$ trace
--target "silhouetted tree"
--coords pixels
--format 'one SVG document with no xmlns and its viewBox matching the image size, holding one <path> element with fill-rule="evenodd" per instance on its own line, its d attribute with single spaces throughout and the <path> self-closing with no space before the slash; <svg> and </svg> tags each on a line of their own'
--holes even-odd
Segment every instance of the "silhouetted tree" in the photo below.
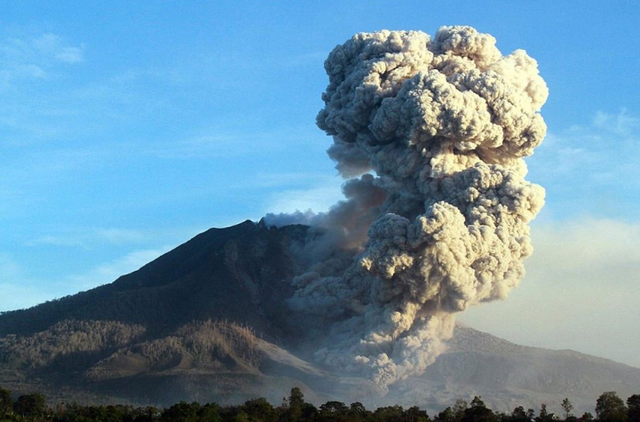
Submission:
<svg viewBox="0 0 640 422">
<path fill-rule="evenodd" d="M 301 421 L 303 416 L 303 412 L 305 407 L 304 395 L 299 387 L 293 387 L 290 392 L 288 400 L 286 404 L 286 410 L 283 416 L 285 421 L 290 422 L 297 422 Z"/>
<path fill-rule="evenodd" d="M 198 414 L 200 410 L 200 404 L 195 402 L 190 404 L 183 401 L 178 403 L 163 411 L 161 415 L 161 421 L 166 422 L 196 422 Z"/>
<path fill-rule="evenodd" d="M 472 401 L 469 408 L 465 410 L 462 422 L 495 422 L 497 418 L 493 412 L 486 407 L 480 396 L 476 396 Z"/>
<path fill-rule="evenodd" d="M 0 416 L 3 416 L 11 412 L 13 408 L 13 402 L 10 391 L 6 389 L 0 387 Z"/>
<path fill-rule="evenodd" d="M 597 399 L 596 408 L 596 413 L 598 420 L 605 422 L 624 422 L 627 418 L 627 409 L 622 399 L 618 396 L 616 392 L 605 392 Z"/>
<path fill-rule="evenodd" d="M 421 410 L 418 406 L 413 406 L 405 411 L 405 420 L 408 422 L 430 422 L 429 416 L 425 410 Z"/>
<path fill-rule="evenodd" d="M 454 414 L 454 421 L 459 422 L 463 419 L 465 411 L 467 410 L 469 406 L 467 402 L 465 400 L 461 399 L 457 399 L 452 408 L 453 416 Z"/>
<path fill-rule="evenodd" d="M 252 400 L 248 401 L 242 406 L 242 410 L 247 414 L 252 422 L 273 422 L 277 421 L 277 412 L 269 402 L 264 398 L 259 398 Z M 302 409 L 299 413 L 302 414 Z"/>
<path fill-rule="evenodd" d="M 404 422 L 404 410 L 401 406 L 395 405 L 397 406 L 393 406 L 383 407 L 379 408 L 374 411 L 372 416 L 375 421 L 384 422 Z"/>
<path fill-rule="evenodd" d="M 593 415 L 589 412 L 585 412 L 578 420 L 580 422 L 590 422 L 594 420 L 594 419 Z"/>
<path fill-rule="evenodd" d="M 529 411 L 525 411 L 523 407 L 521 406 L 517 406 L 513 411 L 508 419 L 512 422 L 530 422 L 532 419 L 532 414 L 533 410 L 529 408 Z"/>
<path fill-rule="evenodd" d="M 222 419 L 222 421 L 226 422 L 230 422 L 234 421 L 238 414 L 241 410 L 242 409 L 237 406 L 225 406 L 219 408 L 219 414 Z"/>
<path fill-rule="evenodd" d="M 305 403 L 303 407 L 303 411 L 302 418 L 303 421 L 314 421 L 318 418 L 319 412 L 318 410 L 313 404 L 309 403 Z"/>
<path fill-rule="evenodd" d="M 160 414 L 159 410 L 157 408 L 150 406 L 147 407 L 139 408 L 133 410 L 132 415 L 133 422 L 154 422 L 159 418 Z M 204 420 L 208 422 L 221 422 L 218 416 L 218 420 L 212 420 L 204 418 Z"/>
<path fill-rule="evenodd" d="M 282 406 L 275 408 L 264 397 L 247 401 L 242 405 L 220 406 L 214 403 L 206 404 L 180 402 L 160 412 L 154 407 L 135 408 L 129 405 L 82 406 L 77 404 L 58 404 L 54 409 L 47 409 L 43 394 L 22 395 L 14 404 L 8 390 L 0 388 L 0 422 L 291 422 L 294 416 L 298 422 L 431 422 L 427 412 L 415 406 L 405 409 L 400 405 L 383 407 L 370 411 L 359 401 L 348 406 L 338 401 L 330 401 L 317 408 L 304 400 L 304 396 L 299 388 L 293 388 L 288 398 L 284 398 Z M 460 399 L 437 415 L 432 422 L 534 422 L 555 422 L 560 420 L 547 410 L 546 405 L 541 404 L 539 416 L 534 418 L 534 410 L 518 406 L 510 414 L 494 413 L 477 395 L 469 405 Z M 596 422 L 640 422 L 640 394 L 630 396 L 625 403 L 613 392 L 605 392 L 598 398 L 596 410 L 598 417 Z M 584 413 L 579 419 L 571 414 L 573 407 L 566 397 L 561 403 L 567 422 L 594 422 L 594 417 L 589 413 Z"/>
<path fill-rule="evenodd" d="M 627 404 L 628 416 L 629 422 L 640 422 L 640 394 L 634 394 L 628 398 L 626 402 Z"/>
<path fill-rule="evenodd" d="M 234 422 L 250 422 L 249 416 L 243 411 L 240 411 L 236 416 L 234 420 Z"/>
<path fill-rule="evenodd" d="M 370 414 L 362 403 L 358 402 L 353 402 L 349 407 L 346 417 L 349 422 L 364 422 Z M 305 419 L 306 422 L 309 419 Z"/>
<path fill-rule="evenodd" d="M 222 418 L 220 414 L 220 408 L 216 403 L 211 403 L 205 405 L 201 407 L 199 414 L 199 422 L 221 422 Z"/>
<path fill-rule="evenodd" d="M 349 411 L 349 412 L 353 414 L 364 415 L 368 412 L 367 411 L 365 407 L 362 403 L 358 402 L 351 403 Z"/>
<path fill-rule="evenodd" d="M 319 407 L 319 415 L 322 420 L 329 421 L 338 421 L 342 419 L 341 417 L 345 415 L 349 409 L 345 403 L 337 401 L 329 401 Z"/>
<path fill-rule="evenodd" d="M 13 406 L 15 413 L 27 418 L 40 418 L 45 414 L 46 408 L 46 399 L 41 393 L 33 393 L 21 396 L 20 396 Z"/>
<path fill-rule="evenodd" d="M 544 402 L 540 405 L 539 416 L 535 418 L 535 422 L 549 422 L 554 420 L 556 416 L 552 413 L 548 413 L 547 406 Z"/>
<path fill-rule="evenodd" d="M 435 422 L 456 422 L 456 418 L 453 411 L 450 406 L 441 411 L 435 418 Z"/>
<path fill-rule="evenodd" d="M 566 398 L 561 402 L 561 406 L 564 411 L 565 419 L 565 420 L 569 418 L 574 407 L 573 405 L 568 398 Z"/>
<path fill-rule="evenodd" d="M 290 407 L 294 406 L 302 408 L 305 402 L 304 399 L 304 395 L 299 387 L 293 387 L 290 392 L 289 401 L 289 405 Z"/>
</svg>

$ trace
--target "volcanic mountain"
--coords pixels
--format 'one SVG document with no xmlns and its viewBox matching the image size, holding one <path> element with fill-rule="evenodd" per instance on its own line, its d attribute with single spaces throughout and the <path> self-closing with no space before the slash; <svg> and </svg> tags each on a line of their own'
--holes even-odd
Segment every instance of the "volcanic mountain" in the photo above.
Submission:
<svg viewBox="0 0 640 422">
<path fill-rule="evenodd" d="M 496 410 L 508 411 L 519 405 L 535 408 L 544 402 L 553 410 L 565 396 L 570 398 L 578 411 L 592 410 L 599 393 L 616 390 L 623 398 L 640 391 L 640 369 L 567 350 L 557 351 L 520 346 L 468 327 L 458 327 L 447 349 L 423 375 L 395 383 L 387 394 L 367 379 L 340 377 L 319 366 L 299 346 L 298 326 L 286 302 L 293 292 L 291 281 L 305 267 L 296 253 L 312 234 L 307 226 L 291 225 L 278 228 L 248 221 L 229 228 L 208 230 L 150 263 L 108 285 L 26 309 L 0 314 L 0 384 L 17 392 L 41 390 L 53 400 L 88 402 L 127 402 L 137 404 L 167 405 L 181 400 L 206 402 L 233 403 L 262 396 L 277 404 L 294 385 L 302 388 L 308 401 L 359 401 L 371 405 L 391 404 L 416 405 L 432 410 L 442 409 L 459 398 L 468 400 L 477 394 Z"/>
</svg>

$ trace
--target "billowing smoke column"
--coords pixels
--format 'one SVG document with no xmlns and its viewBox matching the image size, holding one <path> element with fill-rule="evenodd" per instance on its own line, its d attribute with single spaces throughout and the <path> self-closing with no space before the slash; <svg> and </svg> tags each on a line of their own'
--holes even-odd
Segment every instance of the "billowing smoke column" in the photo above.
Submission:
<svg viewBox="0 0 640 422">
<path fill-rule="evenodd" d="M 298 311 L 321 315 L 333 328 L 315 356 L 327 365 L 370 377 L 383 388 L 403 378 L 423 372 L 443 350 L 445 340 L 451 337 L 455 314 L 474 304 L 504 298 L 524 275 L 523 260 L 532 253 L 528 224 L 544 204 L 544 189 L 524 180 L 527 170 L 523 157 L 530 155 L 546 134 L 546 126 L 538 112 L 549 94 L 535 62 L 522 49 L 504 57 L 495 46 L 495 38 L 469 27 L 441 27 L 433 40 L 424 32 L 386 31 L 359 34 L 333 50 L 324 64 L 331 81 L 323 95 L 325 106 L 318 116 L 318 126 L 334 137 L 334 143 L 328 151 L 342 176 L 353 179 L 346 184 L 347 199 L 315 222 L 343 234 L 337 242 L 359 252 L 347 258 L 332 256 L 295 280 L 298 289 L 289 304 Z"/>
</svg>

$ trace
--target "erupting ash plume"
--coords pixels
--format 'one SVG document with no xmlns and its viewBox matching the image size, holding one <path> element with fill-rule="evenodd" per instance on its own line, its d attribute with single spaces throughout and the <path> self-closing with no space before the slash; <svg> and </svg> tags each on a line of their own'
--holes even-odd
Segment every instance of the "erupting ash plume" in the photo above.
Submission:
<svg viewBox="0 0 640 422">
<path fill-rule="evenodd" d="M 331 327 L 315 357 L 331 367 L 370 377 L 383 388 L 406 377 L 422 373 L 443 350 L 445 340 L 451 337 L 456 313 L 474 304 L 504 298 L 524 275 L 523 260 L 532 253 L 527 223 L 534 218 L 544 204 L 544 189 L 525 180 L 527 169 L 523 157 L 531 155 L 545 135 L 546 127 L 538 112 L 549 94 L 535 61 L 520 49 L 504 57 L 495 46 L 495 38 L 469 27 L 442 27 L 433 38 L 420 31 L 386 31 L 359 34 L 333 50 L 324 64 L 330 81 L 323 98 L 325 106 L 318 116 L 318 126 L 332 136 L 334 141 L 328 152 L 343 177 L 352 179 L 344 186 L 347 199 L 325 214 L 312 217 L 312 223 L 330 231 L 335 248 L 353 252 L 333 254 L 294 280 L 297 290 L 290 303 L 295 310 L 319 317 Z"/>
</svg>

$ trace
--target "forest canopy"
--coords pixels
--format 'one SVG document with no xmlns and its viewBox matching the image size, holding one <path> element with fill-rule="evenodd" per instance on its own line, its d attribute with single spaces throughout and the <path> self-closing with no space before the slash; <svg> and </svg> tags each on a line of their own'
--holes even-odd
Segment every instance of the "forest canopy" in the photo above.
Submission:
<svg viewBox="0 0 640 422">
<path fill-rule="evenodd" d="M 362 403 L 357 402 L 348 404 L 338 401 L 329 401 L 317 407 L 305 401 L 302 391 L 297 387 L 292 388 L 288 398 L 284 398 L 280 405 L 275 406 L 263 398 L 250 400 L 241 405 L 223 406 L 213 403 L 206 404 L 181 402 L 163 409 L 152 407 L 136 407 L 129 405 L 115 405 L 85 406 L 74 403 L 48 406 L 44 395 L 40 393 L 25 394 L 14 399 L 9 390 L 0 387 L 0 422 L 38 422 L 42 421 L 65 422 L 551 422 L 555 421 L 574 422 L 600 421 L 605 422 L 640 422 L 640 394 L 634 394 L 625 401 L 614 392 L 605 392 L 596 400 L 595 416 L 588 412 L 578 417 L 572 413 L 573 406 L 568 398 L 563 399 L 561 405 L 563 412 L 559 415 L 548 412 L 546 404 L 542 403 L 537 411 L 518 406 L 510 413 L 495 412 L 486 406 L 481 397 L 477 396 L 469 403 L 460 399 L 442 411 L 432 416 L 418 407 L 387 406 L 368 411 Z"/>
</svg>

